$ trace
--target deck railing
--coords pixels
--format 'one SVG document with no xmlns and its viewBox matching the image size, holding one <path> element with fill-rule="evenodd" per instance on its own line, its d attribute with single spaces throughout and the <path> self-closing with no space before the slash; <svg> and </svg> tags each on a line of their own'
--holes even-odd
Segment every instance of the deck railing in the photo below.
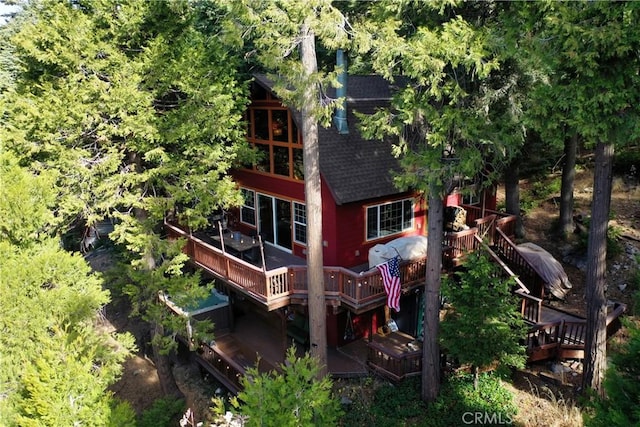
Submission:
<svg viewBox="0 0 640 427">
<path fill-rule="evenodd" d="M 200 239 L 177 225 L 166 222 L 165 227 L 170 239 L 182 238 L 186 240 L 184 251 L 196 265 L 228 282 L 257 300 L 273 308 L 286 304 L 287 299 L 293 297 L 305 298 L 308 294 L 306 266 L 285 266 L 270 270 L 264 270 Z M 385 300 L 385 292 L 380 273 L 375 268 L 361 274 L 342 267 L 324 266 L 325 298 L 343 302 L 355 309 L 361 309 L 370 304 Z M 466 253 L 476 250 L 479 244 L 476 238 L 479 232 L 495 235 L 498 226 L 508 228 L 515 218 L 495 212 L 488 218 L 473 220 L 479 226 L 466 230 L 446 234 L 443 243 L 443 258 L 445 262 L 457 265 Z M 424 281 L 426 272 L 426 258 L 402 263 L 400 267 L 401 281 L 405 289 L 420 285 Z M 471 206 L 464 206 L 473 216 L 478 209 Z"/>
<path fill-rule="evenodd" d="M 390 352 L 385 346 L 375 342 L 369 342 L 368 347 L 367 364 L 372 368 L 379 372 L 386 377 L 398 382 L 407 377 L 420 375 L 422 368 L 422 350 L 408 351 L 401 355 L 397 355 Z"/>
<path fill-rule="evenodd" d="M 165 223 L 169 239 L 186 238 L 186 244 L 183 250 L 199 267 L 223 279 L 259 301 L 271 306 L 273 302 L 296 296 L 304 299 L 308 295 L 306 266 L 285 266 L 270 270 L 264 270 L 219 249 L 175 225 Z M 375 302 L 383 300 L 386 296 L 381 276 L 377 269 L 372 269 L 366 272 L 358 273 L 342 267 L 323 267 L 326 299 L 338 300 L 358 309 Z M 426 272 L 426 259 L 421 259 L 400 264 L 401 284 L 406 289 L 423 283 Z"/>
<path fill-rule="evenodd" d="M 244 367 L 237 363 L 229 356 L 215 346 L 210 346 L 206 344 L 202 343 L 194 356 L 197 362 L 210 373 L 229 390 L 233 393 L 237 393 L 242 390 L 241 379 L 245 372 Z"/>
<path fill-rule="evenodd" d="M 512 216 L 512 215 L 501 212 L 495 210 L 487 209 L 483 209 L 479 206 L 473 205 L 462 204 L 461 207 L 464 208 L 467 214 L 466 219 L 467 224 L 474 224 L 476 220 L 493 215 L 496 215 L 496 217 L 500 218 Z"/>
<path fill-rule="evenodd" d="M 545 281 L 537 272 L 525 258 L 521 255 L 516 246 L 506 234 L 501 229 L 496 229 L 494 244 L 497 252 L 528 287 L 532 295 L 542 298 L 544 297 L 544 291 L 547 285 Z"/>
<path fill-rule="evenodd" d="M 542 304 L 543 300 L 527 293 L 521 290 L 517 290 L 515 293 L 521 297 L 521 314 L 524 320 L 533 324 L 537 324 L 540 323 L 542 310 Z"/>
<path fill-rule="evenodd" d="M 477 229 L 477 234 L 481 240 L 486 242 L 490 245 L 494 244 L 493 243 L 496 227 L 497 215 L 493 214 L 482 218 L 475 219 L 475 224 Z"/>
<path fill-rule="evenodd" d="M 540 325 L 545 282 L 520 254 L 511 239 L 515 230 L 516 217 L 489 211 L 489 218 L 476 218 L 479 208 L 464 206 L 470 214 L 467 219 L 475 223 L 476 227 L 445 235 L 443 250 L 443 260 L 459 261 L 465 254 L 475 250 L 481 245 L 492 242 L 504 262 L 495 254 L 496 261 L 502 265 L 505 273 L 515 277 L 519 288 L 515 291 L 521 298 L 521 314 L 526 321 L 533 325 L 527 334 L 526 343 L 529 361 L 541 360 L 556 357 L 583 357 L 586 322 L 561 320 Z M 276 300 L 282 301 L 294 296 L 306 298 L 308 293 L 306 266 L 285 266 L 272 270 L 264 270 L 222 251 L 174 225 L 166 223 L 166 228 L 170 239 L 184 238 L 187 242 L 183 250 L 200 267 L 224 279 L 270 307 L 269 303 Z M 333 299 L 357 309 L 364 308 L 369 304 L 384 300 L 385 294 L 382 278 L 376 268 L 359 274 L 343 267 L 324 267 L 325 294 L 327 299 Z M 421 374 L 422 351 L 408 351 L 398 356 L 380 344 L 371 341 L 368 345 L 368 364 L 389 378 L 398 381 L 408 376 Z M 205 344 L 197 356 L 218 371 L 216 377 L 230 389 L 240 389 L 240 379 L 245 369 L 219 350 Z M 403 287 L 409 287 L 424 283 L 426 269 L 426 259 L 401 264 L 400 268 Z M 627 307 L 617 302 L 609 311 L 607 319 L 607 335 L 612 335 L 620 326 L 619 317 Z"/>
<path fill-rule="evenodd" d="M 563 320 L 535 325 L 530 328 L 527 334 L 526 340 L 527 354 L 530 362 L 555 358 L 584 358 L 586 335 L 586 320 Z M 607 338 L 613 335 L 620 326 L 620 317 L 626 310 L 626 305 L 621 303 L 615 303 L 609 308 L 606 320 L 607 334 Z"/>
</svg>

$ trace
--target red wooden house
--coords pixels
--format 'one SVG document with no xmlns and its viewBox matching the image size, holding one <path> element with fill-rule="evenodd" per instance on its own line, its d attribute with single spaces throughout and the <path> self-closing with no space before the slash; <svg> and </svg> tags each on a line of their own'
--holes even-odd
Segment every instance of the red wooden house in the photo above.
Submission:
<svg viewBox="0 0 640 427">
<path fill-rule="evenodd" d="M 341 267 L 358 272 L 368 270 L 368 250 L 375 245 L 403 236 L 424 234 L 426 226 L 426 208 L 423 196 L 414 192 L 399 192 L 392 182 L 392 172 L 398 169 L 398 162 L 391 152 L 391 141 L 364 140 L 356 128 L 357 122 L 354 112 L 373 113 L 376 108 L 388 105 L 393 89 L 383 78 L 375 76 L 349 76 L 346 92 L 346 108 L 341 127 L 320 128 L 319 138 L 323 209 L 323 259 L 326 266 Z M 302 141 L 299 115 L 282 104 L 271 90 L 272 84 L 264 75 L 256 75 L 248 111 L 248 140 L 264 155 L 259 163 L 232 172 L 244 195 L 245 201 L 241 209 L 233 214 L 233 226 L 247 235 L 260 234 L 265 245 L 304 259 L 306 252 L 306 221 L 302 157 Z M 328 343 L 334 346 L 343 344 L 346 315 L 342 308 L 335 306 L 336 310 L 328 310 Z M 384 305 L 383 298 L 379 303 L 368 307 L 366 312 L 355 312 L 352 321 L 359 326 L 357 335 L 362 336 L 377 328 L 376 311 Z M 403 301 L 408 316 L 414 311 L 414 304 Z M 304 299 L 301 306 L 295 311 L 304 312 Z"/>
<path fill-rule="evenodd" d="M 203 366 L 233 391 L 240 388 L 239 379 L 247 366 L 254 364 L 256 351 L 261 353 L 261 365 L 268 369 L 282 361 L 288 346 L 295 341 L 302 347 L 308 344 L 306 261 L 306 215 L 300 114 L 281 103 L 273 93 L 271 83 L 264 75 L 255 75 L 247 116 L 247 138 L 262 155 L 259 162 L 231 172 L 244 196 L 244 204 L 211 225 L 228 225 L 193 233 L 178 224 L 166 221 L 169 238 L 186 238 L 185 250 L 194 265 L 212 276 L 222 296 L 216 312 L 210 316 L 216 324 L 216 343 L 202 343 L 196 356 Z M 425 235 L 428 212 L 424 197 L 415 191 L 397 191 L 392 178 L 400 163 L 392 154 L 392 141 L 366 141 L 357 130 L 356 111 L 367 114 L 389 104 L 394 88 L 378 76 L 350 76 L 344 92 L 335 96 L 346 99 L 346 104 L 333 127 L 320 129 L 319 138 L 323 212 L 323 246 L 327 339 L 330 350 L 329 371 L 335 375 L 343 372 L 332 366 L 331 356 L 338 349 L 366 340 L 364 359 L 368 367 L 396 380 L 419 374 L 422 355 L 419 345 L 426 258 L 402 260 L 400 270 L 402 287 L 401 310 L 390 314 L 399 330 L 396 335 L 381 341 L 379 328 L 387 324 L 389 313 L 382 277 L 375 267 L 371 269 L 368 258 L 371 247 L 402 237 Z M 444 268 L 458 265 L 462 256 L 482 244 L 481 235 L 491 246 L 494 259 L 503 267 L 506 274 L 519 276 L 522 315 L 533 326 L 527 338 L 531 360 L 565 355 L 562 351 L 567 345 L 566 335 L 583 328 L 584 320 L 559 316 L 542 306 L 546 283 L 521 255 L 512 241 L 515 217 L 495 212 L 495 191 L 490 191 L 465 202 L 467 229 L 445 235 L 443 259 Z M 452 194 L 444 200 L 447 205 L 463 204 L 460 194 Z M 555 330 L 557 337 L 541 345 L 538 337 Z M 610 315 L 613 323 L 624 306 L 616 306 Z M 573 340 L 571 345 L 581 347 L 580 341 Z"/>
<path fill-rule="evenodd" d="M 375 346 L 376 332 L 388 322 L 389 310 L 385 310 L 386 297 L 381 274 L 367 262 L 371 247 L 402 237 L 426 235 L 427 207 L 423 195 L 413 191 L 399 191 L 393 184 L 393 172 L 399 169 L 399 162 L 392 154 L 392 140 L 376 141 L 363 139 L 358 130 L 356 112 L 368 114 L 389 104 L 394 88 L 379 76 L 349 76 L 345 92 L 334 95 L 347 100 L 333 127 L 319 129 L 319 138 L 323 212 L 323 254 L 327 311 L 327 343 L 333 350 L 364 337 L 370 338 L 368 365 L 388 372 L 417 373 L 422 353 L 405 346 L 422 332 L 422 303 L 426 258 L 403 260 L 400 266 L 402 289 L 399 312 L 391 312 L 391 318 L 410 341 Z M 234 237 L 221 229 L 192 233 L 176 224 L 166 223 L 170 237 L 185 237 L 188 243 L 185 249 L 194 264 L 216 278 L 216 288 L 228 296 L 230 322 L 221 322 L 219 313 L 217 324 L 228 323 L 232 330 L 244 314 L 258 315 L 260 323 L 269 324 L 279 337 L 279 355 L 283 357 L 292 340 L 304 345 L 308 343 L 306 264 L 306 215 L 304 191 L 304 174 L 299 114 L 281 103 L 272 91 L 272 84 L 264 75 L 256 75 L 247 112 L 247 139 L 263 155 L 257 163 L 233 171 L 233 176 L 244 196 L 244 205 L 226 215 L 229 229 L 235 232 Z M 242 366 L 235 366 L 233 354 L 240 346 L 245 347 L 244 354 L 251 353 L 261 335 L 250 337 L 248 332 L 236 333 L 235 344 L 223 348 L 224 331 L 217 329 L 217 346 L 205 346 L 210 358 L 206 366 L 222 363 L 213 373 L 220 377 L 220 372 L 243 372 Z M 495 219 L 495 194 L 474 199 L 479 208 L 469 207 L 469 224 L 485 227 L 493 222 L 482 220 L 487 212 Z M 442 259 L 454 259 L 476 246 L 472 231 L 457 235 L 448 244 Z M 453 194 L 445 201 L 449 206 L 462 203 L 461 195 Z M 234 376 L 227 385 L 234 387 Z M 255 253 L 258 245 L 262 253 Z"/>
</svg>

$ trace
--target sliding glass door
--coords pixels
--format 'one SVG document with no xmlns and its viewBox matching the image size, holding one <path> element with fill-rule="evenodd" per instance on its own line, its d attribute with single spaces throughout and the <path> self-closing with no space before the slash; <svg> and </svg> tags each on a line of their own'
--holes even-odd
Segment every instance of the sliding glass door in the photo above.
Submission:
<svg viewBox="0 0 640 427">
<path fill-rule="evenodd" d="M 258 228 L 264 241 L 272 244 L 284 250 L 292 251 L 291 205 L 290 201 L 279 199 L 268 195 L 258 194 Z"/>
</svg>

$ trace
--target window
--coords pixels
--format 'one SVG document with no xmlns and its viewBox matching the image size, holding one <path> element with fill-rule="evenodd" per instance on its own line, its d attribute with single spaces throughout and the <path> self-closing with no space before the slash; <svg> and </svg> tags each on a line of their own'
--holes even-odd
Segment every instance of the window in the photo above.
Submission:
<svg viewBox="0 0 640 427">
<path fill-rule="evenodd" d="M 404 200 L 367 207 L 367 240 L 370 240 L 402 232 L 413 228 L 413 203 L 411 199 Z"/>
<path fill-rule="evenodd" d="M 298 180 L 304 180 L 301 136 L 289 110 L 269 94 L 265 94 L 264 90 L 255 85 L 252 94 L 254 102 L 248 107 L 247 120 L 248 125 L 247 132 L 248 141 L 257 149 L 260 154 L 259 160 L 254 164 L 247 167 L 256 171 L 281 177 Z"/>
<path fill-rule="evenodd" d="M 306 244 L 306 231 L 307 227 L 306 218 L 306 206 L 303 204 L 297 202 L 293 202 L 294 208 L 294 240 L 299 243 Z"/>
<path fill-rule="evenodd" d="M 460 186 L 462 195 L 462 204 L 471 205 L 475 205 L 480 203 L 479 193 L 480 183 L 468 179 L 462 181 L 459 186 Z"/>
<path fill-rule="evenodd" d="M 473 193 L 468 193 L 470 194 L 463 194 L 462 199 L 462 204 L 469 205 L 476 205 L 480 203 L 479 196 Z"/>
<path fill-rule="evenodd" d="M 246 189 L 241 189 L 242 196 L 244 201 L 240 211 L 241 217 L 241 222 L 254 226 L 256 225 L 255 195 L 254 191 Z"/>
</svg>

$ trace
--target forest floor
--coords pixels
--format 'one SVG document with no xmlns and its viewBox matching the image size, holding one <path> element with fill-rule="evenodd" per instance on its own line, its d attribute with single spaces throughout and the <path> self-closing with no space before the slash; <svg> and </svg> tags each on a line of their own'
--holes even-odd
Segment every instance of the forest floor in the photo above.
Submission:
<svg viewBox="0 0 640 427">
<path fill-rule="evenodd" d="M 531 366 L 515 374 L 510 386 L 521 414 L 515 420 L 519 425 L 528 426 L 546 425 L 551 426 L 571 426 L 582 425 L 580 410 L 576 405 L 581 379 L 581 363 L 568 361 L 560 364 L 547 363 Z M 610 223 L 618 229 L 620 250 L 608 263 L 608 280 L 607 299 L 625 302 L 630 310 L 633 303 L 632 294 L 640 289 L 634 289 L 633 276 L 637 272 L 640 255 L 640 188 L 627 186 L 617 177 L 614 181 L 611 210 L 613 219 Z M 131 403 L 138 413 L 150 408 L 155 401 L 163 396 L 154 364 L 145 353 L 148 336 L 146 325 L 140 319 L 130 318 L 126 302 L 117 299 L 106 308 L 107 328 L 120 332 L 128 331 L 135 336 L 139 351 L 126 362 L 122 378 L 111 387 L 116 396 Z M 584 316 L 586 312 L 586 304 L 584 296 L 585 270 L 580 260 L 585 254 L 575 250 L 578 237 L 574 236 L 569 243 L 558 240 L 552 228 L 560 214 L 556 195 L 546 200 L 542 200 L 522 217 L 526 232 L 525 241 L 533 242 L 553 254 L 563 265 L 573 286 L 564 302 L 553 302 L 560 308 Z M 201 378 L 193 367 L 177 364 L 174 373 L 179 386 L 186 396 L 189 407 L 206 409 L 217 386 Z M 576 214 L 589 215 L 592 192 L 592 174 L 584 169 L 577 174 L 574 194 Z M 108 257 L 99 255 L 88 258 L 96 270 L 103 270 L 109 265 Z M 626 340 L 624 328 L 615 336 L 615 343 Z M 522 182 L 522 191 L 527 191 L 531 183 Z M 503 193 L 498 191 L 498 200 L 503 199 Z"/>
<path fill-rule="evenodd" d="M 582 426 L 581 412 L 576 403 L 580 398 L 582 375 L 582 364 L 577 361 L 565 361 L 561 363 L 549 363 L 533 364 L 515 374 L 513 378 L 514 393 L 520 412 L 515 421 L 523 426 Z M 632 313 L 634 302 L 633 295 L 640 290 L 639 276 L 640 262 L 640 187 L 626 185 L 622 177 L 615 177 L 613 181 L 610 228 L 615 229 L 617 251 L 607 259 L 607 285 L 606 296 L 608 300 L 627 304 L 627 315 Z M 570 235 L 567 242 L 559 239 L 554 227 L 558 223 L 559 213 L 558 194 L 554 194 L 545 200 L 541 200 L 522 217 L 526 236 L 516 243 L 532 242 L 550 252 L 563 266 L 573 286 L 567 295 L 565 301 L 552 301 L 550 305 L 581 316 L 586 316 L 585 282 L 586 276 L 586 240 L 581 244 L 579 234 Z M 589 170 L 581 170 L 576 173 L 574 197 L 574 214 L 589 217 L 593 186 L 593 173 Z M 608 342 L 611 349 L 626 341 L 628 335 L 624 327 Z M 524 181 L 521 185 L 521 195 L 535 184 Z M 499 203 L 504 199 L 504 193 L 498 190 Z M 560 176 L 548 176 L 548 181 L 558 180 Z"/>
</svg>

